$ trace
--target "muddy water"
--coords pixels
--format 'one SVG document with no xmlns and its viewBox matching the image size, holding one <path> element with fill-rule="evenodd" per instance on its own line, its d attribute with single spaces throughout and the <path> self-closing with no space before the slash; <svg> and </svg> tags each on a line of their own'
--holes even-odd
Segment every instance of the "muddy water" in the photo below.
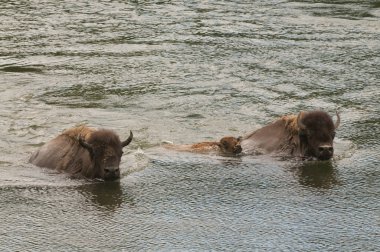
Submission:
<svg viewBox="0 0 380 252">
<path fill-rule="evenodd" d="M 380 1 L 206 1 L 26 1 L 16 0 L 0 2 L 0 249 L 7 251 L 139 251 L 188 251 L 380 251 L 379 228 L 380 88 Z M 281 115 L 309 109 L 322 109 L 332 114 L 337 109 L 341 111 L 342 123 L 335 142 L 336 154 L 331 162 L 298 162 L 291 160 L 278 160 L 265 156 L 232 158 L 167 152 L 160 148 L 160 142 L 189 143 L 248 133 Z M 127 137 L 131 129 L 136 137 L 126 151 L 122 161 L 123 176 L 119 182 L 111 183 L 71 180 L 64 175 L 30 165 L 26 162 L 33 151 L 64 129 L 81 123 L 113 129 L 121 136 Z"/>
</svg>

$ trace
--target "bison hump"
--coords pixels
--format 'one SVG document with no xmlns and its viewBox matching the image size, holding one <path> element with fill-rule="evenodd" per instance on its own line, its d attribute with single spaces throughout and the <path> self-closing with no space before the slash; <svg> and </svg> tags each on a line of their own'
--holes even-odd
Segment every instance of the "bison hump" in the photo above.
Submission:
<svg viewBox="0 0 380 252">
<path fill-rule="evenodd" d="M 82 138 L 86 140 L 88 140 L 91 135 L 92 134 L 98 130 L 95 128 L 93 128 L 82 125 L 83 126 L 80 126 L 68 129 L 63 132 L 62 135 L 64 135 L 74 139 Z"/>
<path fill-rule="evenodd" d="M 85 149 L 80 146 L 79 142 L 72 138 L 66 135 L 62 134 L 48 142 L 42 146 L 32 156 L 29 161 L 31 163 L 37 166 L 59 170 L 64 170 L 70 173 L 74 173 L 79 172 L 87 166 L 91 165 L 91 159 L 89 153 Z"/>
</svg>

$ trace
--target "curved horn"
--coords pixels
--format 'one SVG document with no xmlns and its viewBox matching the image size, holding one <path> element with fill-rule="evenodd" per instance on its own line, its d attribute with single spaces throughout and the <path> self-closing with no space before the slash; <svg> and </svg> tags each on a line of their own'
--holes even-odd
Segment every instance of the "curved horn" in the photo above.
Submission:
<svg viewBox="0 0 380 252">
<path fill-rule="evenodd" d="M 133 138 L 133 134 L 131 130 L 130 132 L 130 135 L 127 140 L 123 141 L 121 144 L 122 148 L 123 147 L 127 146 L 131 142 Z"/>
<path fill-rule="evenodd" d="M 339 127 L 340 123 L 340 116 L 337 110 L 336 113 L 337 119 L 334 125 L 335 129 L 337 129 Z"/>
<path fill-rule="evenodd" d="M 94 153 L 94 151 L 93 147 L 89 144 L 81 137 L 79 137 L 78 140 L 81 146 L 89 151 L 89 152 L 91 156 L 92 157 Z"/>
<path fill-rule="evenodd" d="M 301 130 L 306 129 L 306 127 L 302 122 L 302 118 L 304 114 L 304 112 L 302 111 L 298 114 L 297 119 L 297 125 Z"/>
</svg>

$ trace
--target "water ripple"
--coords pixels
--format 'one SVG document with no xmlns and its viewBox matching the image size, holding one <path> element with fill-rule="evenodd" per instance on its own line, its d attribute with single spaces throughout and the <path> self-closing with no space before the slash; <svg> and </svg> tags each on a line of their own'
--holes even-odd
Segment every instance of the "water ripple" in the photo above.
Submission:
<svg viewBox="0 0 380 252">
<path fill-rule="evenodd" d="M 379 205 L 379 102 L 379 4 L 378 0 L 356 1 L 352 0 L 240 1 L 81 1 L 27 1 L 15 0 L 2 3 L 0 9 L 0 105 L 0 232 L 1 246 L 6 250 L 33 251 L 44 250 L 65 251 L 69 250 L 130 251 L 144 250 L 291 251 L 319 250 L 377 251 L 379 228 L 374 223 Z M 311 109 L 323 109 L 333 115 L 338 107 L 341 113 L 342 120 L 335 142 L 335 158 L 328 162 L 299 162 L 263 156 L 224 157 L 171 152 L 159 147 L 164 140 L 182 144 L 219 139 L 225 135 L 243 136 L 283 115 Z M 27 164 L 28 157 L 41 145 L 64 130 L 80 123 L 114 129 L 121 137 L 134 131 L 134 140 L 125 150 L 121 165 L 122 179 L 116 183 L 101 183 L 94 181 L 72 180 L 61 174 Z"/>
</svg>

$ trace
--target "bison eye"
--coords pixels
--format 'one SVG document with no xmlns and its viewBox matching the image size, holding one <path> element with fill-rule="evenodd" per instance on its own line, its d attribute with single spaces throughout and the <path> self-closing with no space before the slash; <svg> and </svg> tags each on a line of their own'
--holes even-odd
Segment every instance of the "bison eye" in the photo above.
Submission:
<svg viewBox="0 0 380 252">
<path fill-rule="evenodd" d="M 307 137 L 309 135 L 307 131 L 305 130 L 303 130 L 299 132 L 299 136 L 302 137 Z"/>
</svg>

